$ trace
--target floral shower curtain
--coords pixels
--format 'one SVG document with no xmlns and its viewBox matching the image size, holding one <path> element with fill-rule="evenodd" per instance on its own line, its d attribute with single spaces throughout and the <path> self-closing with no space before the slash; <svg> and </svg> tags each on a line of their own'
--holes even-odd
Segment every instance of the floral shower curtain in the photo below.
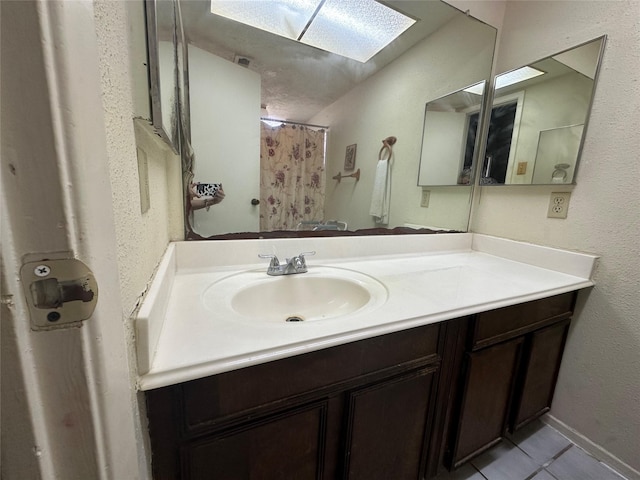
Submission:
<svg viewBox="0 0 640 480">
<path fill-rule="evenodd" d="M 325 131 L 300 125 L 284 124 L 273 127 L 261 121 L 260 176 L 260 231 L 294 230 L 301 221 L 324 220 L 325 180 L 324 149 Z"/>
</svg>

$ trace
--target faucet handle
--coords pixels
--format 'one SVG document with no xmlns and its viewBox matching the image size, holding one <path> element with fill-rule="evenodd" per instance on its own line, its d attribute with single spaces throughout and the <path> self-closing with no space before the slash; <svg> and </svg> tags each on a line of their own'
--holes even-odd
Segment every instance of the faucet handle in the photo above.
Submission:
<svg viewBox="0 0 640 480">
<path fill-rule="evenodd" d="M 306 269 L 306 263 L 305 256 L 310 256 L 315 255 L 316 251 L 311 251 L 309 252 L 304 252 L 300 253 L 297 257 L 299 261 L 299 264 L 300 268 Z"/>
<path fill-rule="evenodd" d="M 259 259 L 260 258 L 271 258 L 270 267 L 277 267 L 281 264 L 278 258 L 275 254 L 258 254 Z"/>
</svg>

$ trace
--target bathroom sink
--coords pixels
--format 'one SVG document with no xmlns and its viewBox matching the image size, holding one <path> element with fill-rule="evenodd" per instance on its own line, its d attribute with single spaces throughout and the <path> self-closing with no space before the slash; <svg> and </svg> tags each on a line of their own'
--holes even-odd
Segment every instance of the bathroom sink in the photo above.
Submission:
<svg viewBox="0 0 640 480">
<path fill-rule="evenodd" d="M 381 283 L 371 277 L 352 270 L 330 267 L 311 266 L 307 273 L 269 277 L 263 269 L 243 272 L 226 277 L 211 284 L 203 293 L 203 301 L 206 308 L 224 318 L 262 323 L 303 322 L 335 318 L 375 308 L 383 304 L 387 298 L 387 290 Z"/>
</svg>

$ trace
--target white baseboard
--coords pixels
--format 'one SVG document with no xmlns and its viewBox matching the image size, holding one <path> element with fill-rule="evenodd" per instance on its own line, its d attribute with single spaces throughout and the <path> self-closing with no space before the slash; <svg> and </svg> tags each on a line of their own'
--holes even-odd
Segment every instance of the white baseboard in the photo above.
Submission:
<svg viewBox="0 0 640 480">
<path fill-rule="evenodd" d="M 558 431 L 578 446 L 600 461 L 604 463 L 623 476 L 628 480 L 640 480 L 640 472 L 613 455 L 609 452 L 586 437 L 551 415 L 547 414 L 542 417 L 541 420 Z"/>
</svg>

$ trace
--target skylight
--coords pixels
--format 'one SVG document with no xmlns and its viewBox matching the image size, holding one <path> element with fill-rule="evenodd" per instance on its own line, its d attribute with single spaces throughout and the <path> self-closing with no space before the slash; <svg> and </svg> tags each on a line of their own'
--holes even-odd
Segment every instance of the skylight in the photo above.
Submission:
<svg viewBox="0 0 640 480">
<path fill-rule="evenodd" d="M 496 78 L 495 89 L 498 90 L 507 86 L 528 80 L 544 74 L 545 72 L 542 71 L 529 66 L 526 66 L 497 76 Z"/>
<path fill-rule="evenodd" d="M 415 23 L 415 20 L 373 0 L 211 0 L 211 12 L 242 23 L 327 51 L 362 62 L 366 62 Z"/>
</svg>

